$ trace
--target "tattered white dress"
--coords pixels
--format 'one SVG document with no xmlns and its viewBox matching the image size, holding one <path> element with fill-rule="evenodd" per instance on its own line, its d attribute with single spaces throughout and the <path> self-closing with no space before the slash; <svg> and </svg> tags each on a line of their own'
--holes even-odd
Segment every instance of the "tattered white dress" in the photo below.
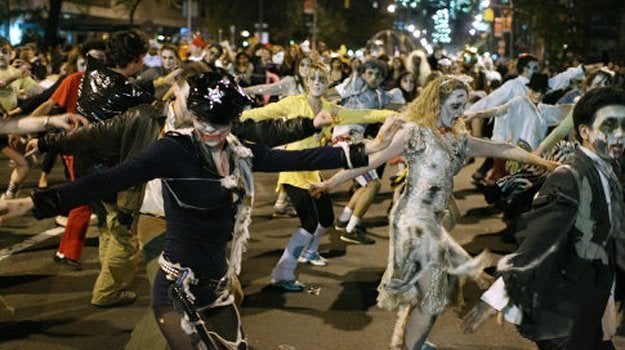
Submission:
<svg viewBox="0 0 625 350">
<path fill-rule="evenodd" d="M 392 310 L 403 304 L 418 305 L 425 312 L 438 315 L 453 298 L 456 287 L 456 275 L 477 275 L 482 267 L 483 256 L 472 258 L 449 235 L 442 225 L 442 220 L 447 210 L 453 186 L 453 176 L 462 168 L 467 151 L 467 136 L 456 138 L 451 132 L 444 134 L 413 123 L 408 123 L 403 127 L 408 129 L 408 138 L 403 155 L 409 167 L 405 190 L 391 212 L 389 222 L 390 235 L 388 265 L 379 287 L 378 306 Z"/>
</svg>

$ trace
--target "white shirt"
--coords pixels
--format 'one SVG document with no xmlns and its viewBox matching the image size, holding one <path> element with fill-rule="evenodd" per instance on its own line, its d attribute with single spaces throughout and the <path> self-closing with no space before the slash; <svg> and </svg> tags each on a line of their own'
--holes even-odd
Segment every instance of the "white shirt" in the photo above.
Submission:
<svg viewBox="0 0 625 350">
<path fill-rule="evenodd" d="M 551 105 L 540 103 L 536 105 L 531 101 L 526 93 L 522 95 L 517 96 L 502 106 L 508 108 L 507 114 L 496 118 L 494 123 L 492 140 L 508 142 L 516 145 L 519 140 L 523 140 L 529 144 L 532 150 L 536 148 L 545 137 L 550 126 L 557 126 L 566 117 L 571 105 Z"/>
<path fill-rule="evenodd" d="M 161 179 L 154 179 L 146 183 L 146 185 L 143 202 L 140 209 L 140 213 L 160 217 L 165 217 L 162 193 Z M 169 104 L 167 112 L 167 117 L 164 128 L 164 132 L 172 131 L 176 131 L 182 134 L 190 134 L 194 128 L 182 128 L 176 129 L 174 126 L 175 115 L 173 109 L 172 104 Z"/>
<path fill-rule="evenodd" d="M 516 96 L 527 95 L 529 79 L 523 76 L 519 76 L 510 80 L 509 80 L 485 97 L 481 99 L 469 107 L 466 111 L 473 112 L 481 111 L 501 105 L 511 100 Z M 581 65 L 578 66 L 570 68 L 549 79 L 548 81 L 549 87 L 549 91 L 561 89 L 568 87 L 572 79 L 581 79 L 585 75 Z"/>
</svg>

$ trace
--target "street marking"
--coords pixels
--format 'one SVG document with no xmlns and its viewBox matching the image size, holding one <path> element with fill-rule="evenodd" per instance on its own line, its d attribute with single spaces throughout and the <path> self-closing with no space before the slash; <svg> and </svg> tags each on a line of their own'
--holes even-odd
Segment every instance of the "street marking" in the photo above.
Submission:
<svg viewBox="0 0 625 350">
<path fill-rule="evenodd" d="M 63 227 L 57 227 L 44 231 L 37 235 L 27 239 L 24 241 L 14 245 L 8 248 L 0 250 L 0 261 L 1 261 L 20 251 L 24 250 L 34 245 L 50 238 L 58 235 L 64 232 L 65 228 Z"/>
</svg>

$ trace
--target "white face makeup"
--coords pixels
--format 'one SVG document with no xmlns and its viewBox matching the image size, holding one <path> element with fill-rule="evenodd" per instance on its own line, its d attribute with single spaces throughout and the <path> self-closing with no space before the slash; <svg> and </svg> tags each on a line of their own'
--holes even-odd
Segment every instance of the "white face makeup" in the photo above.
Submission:
<svg viewBox="0 0 625 350">
<path fill-rule="evenodd" d="M 617 158 L 622 156 L 625 142 L 625 105 L 609 105 L 598 110 L 595 114 L 596 115 L 589 132 L 589 141 L 596 154 L 603 158 Z"/>
<path fill-rule="evenodd" d="M 310 75 L 307 80 L 308 94 L 313 97 L 321 97 L 326 92 L 328 84 L 326 76 L 321 72 L 315 70 L 311 77 Z"/>
<path fill-rule="evenodd" d="M 438 127 L 452 128 L 455 123 L 459 117 L 463 115 L 465 105 L 468 99 L 468 94 L 466 90 L 462 89 L 457 89 L 452 92 L 442 103 L 441 105 L 439 118 L 437 122 Z"/>
<path fill-rule="evenodd" d="M 362 76 L 369 88 L 375 89 L 376 88 L 382 83 L 384 79 L 383 74 L 379 69 L 373 68 L 368 68 L 363 72 Z"/>
<path fill-rule="evenodd" d="M 160 56 L 163 68 L 167 70 L 173 70 L 176 64 L 176 60 L 175 53 L 170 50 L 166 49 L 161 51 Z"/>
<path fill-rule="evenodd" d="M 534 61 L 530 61 L 526 67 L 525 67 L 527 74 L 526 76 L 529 80 L 534 73 L 538 72 L 538 62 Z"/>
<path fill-rule="evenodd" d="M 593 79 L 588 89 L 590 90 L 601 87 L 605 87 L 609 85 L 609 80 L 607 76 L 603 74 L 597 74 Z"/>
<path fill-rule="evenodd" d="M 86 61 L 83 57 L 79 57 L 77 60 L 76 65 L 77 71 L 80 72 L 85 72 L 86 70 L 87 63 Z"/>
<path fill-rule="evenodd" d="M 223 125 L 219 125 L 213 124 L 209 122 L 201 120 L 194 116 L 193 121 L 194 129 L 198 132 L 205 144 L 209 147 L 213 148 L 221 146 L 226 140 L 226 138 L 230 132 L 231 128 L 231 124 Z"/>
</svg>

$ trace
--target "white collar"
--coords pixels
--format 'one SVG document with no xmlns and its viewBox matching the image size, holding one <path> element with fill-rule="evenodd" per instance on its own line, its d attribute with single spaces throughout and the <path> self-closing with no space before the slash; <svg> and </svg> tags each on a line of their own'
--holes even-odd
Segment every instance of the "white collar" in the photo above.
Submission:
<svg viewBox="0 0 625 350">
<path fill-rule="evenodd" d="M 612 169 L 612 165 L 607 161 L 602 158 L 587 148 L 579 144 L 579 148 L 590 158 L 596 163 L 597 163 L 602 167 L 613 170 Z"/>
</svg>

